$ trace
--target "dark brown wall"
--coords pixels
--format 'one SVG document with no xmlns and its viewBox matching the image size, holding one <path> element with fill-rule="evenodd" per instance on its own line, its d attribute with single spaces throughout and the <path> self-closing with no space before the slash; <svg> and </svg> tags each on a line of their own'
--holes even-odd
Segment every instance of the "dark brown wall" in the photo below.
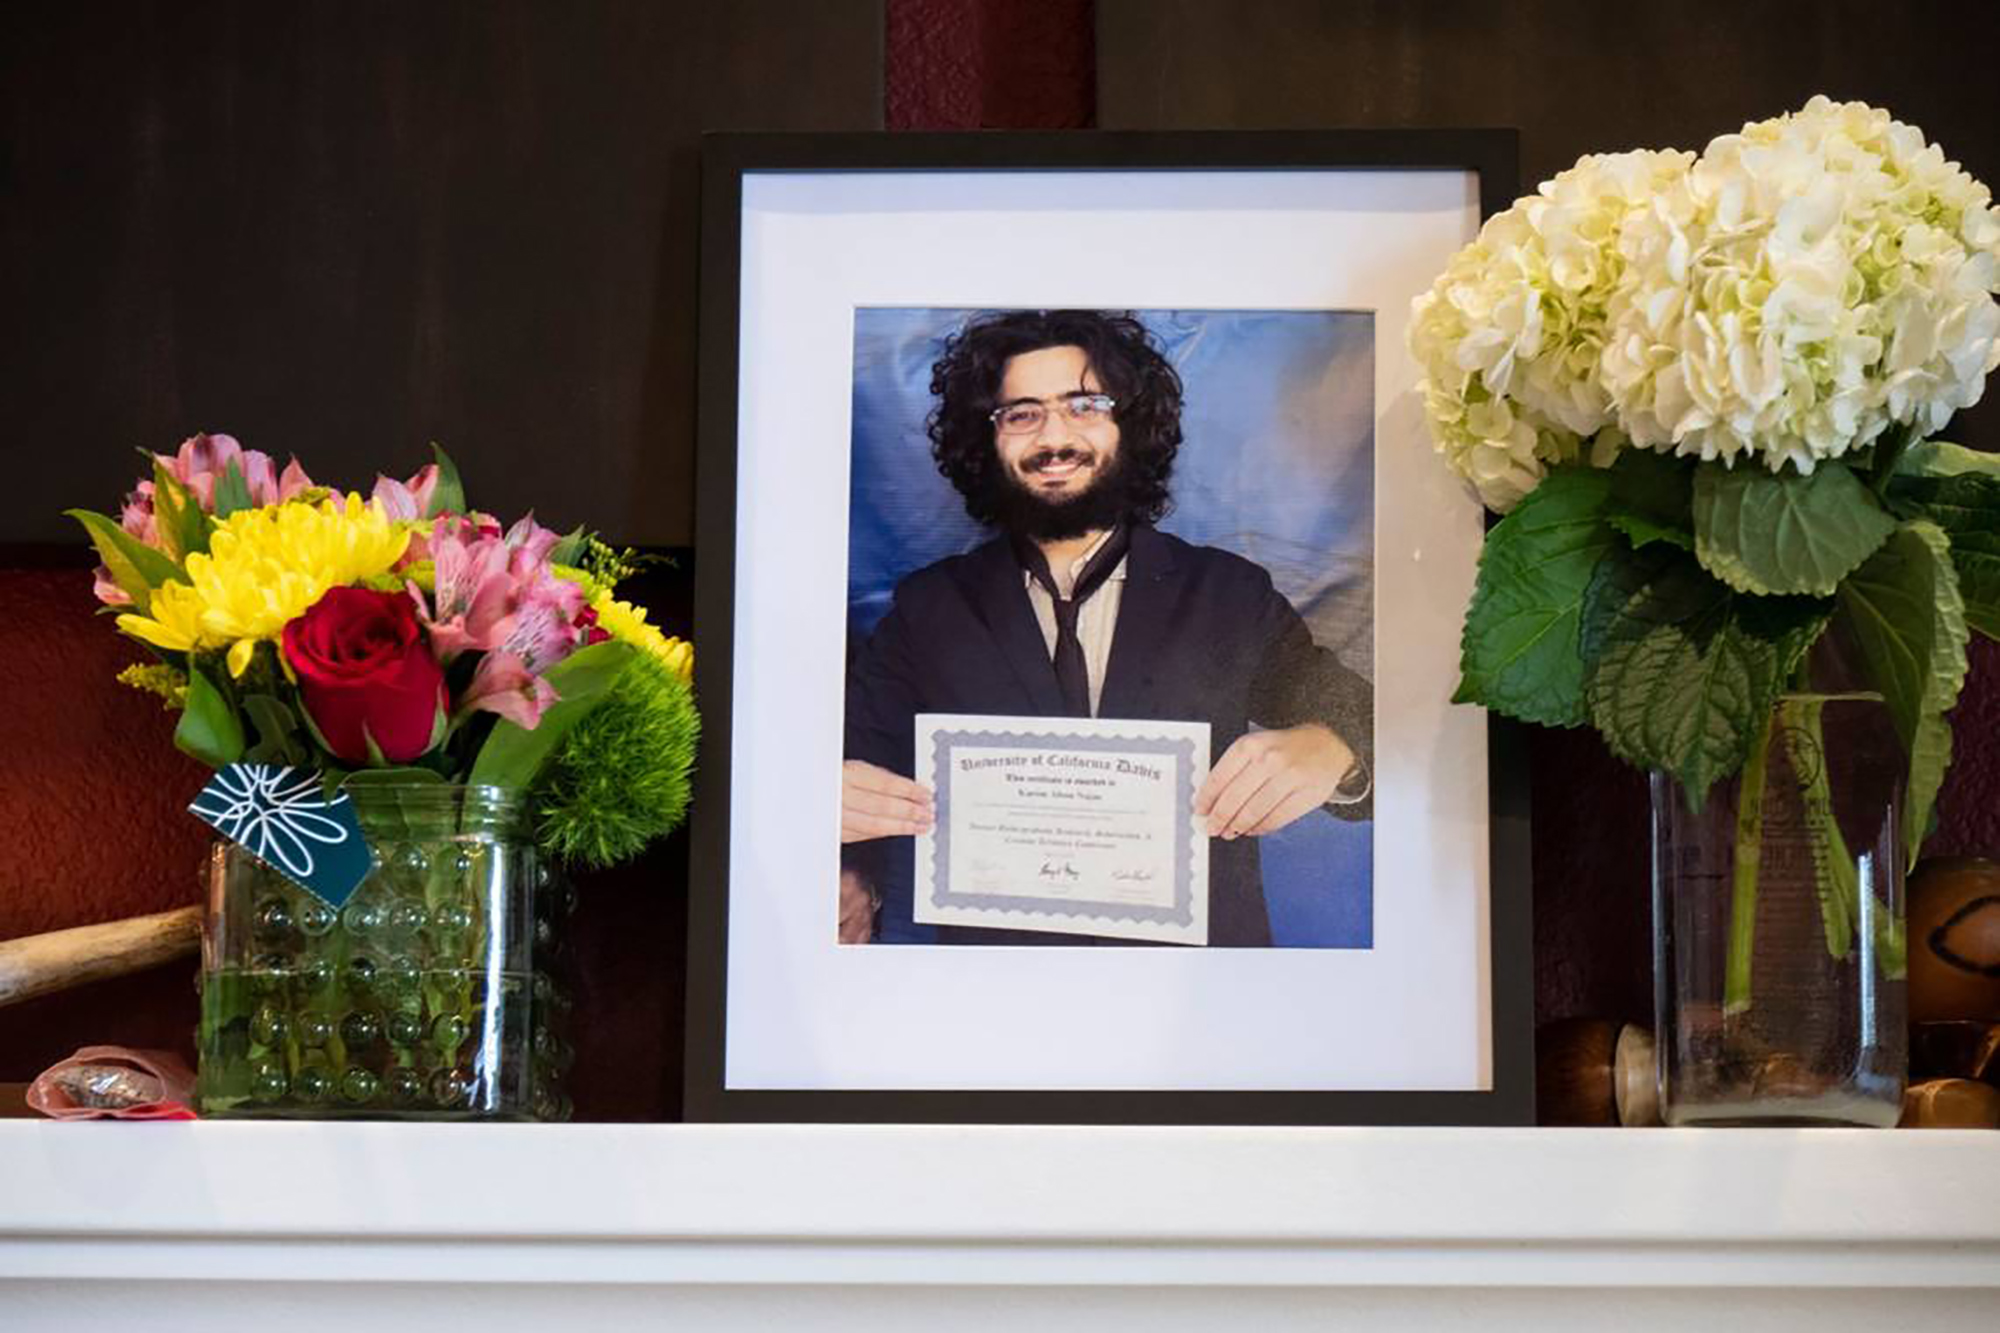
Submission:
<svg viewBox="0 0 2000 1333">
<path fill-rule="evenodd" d="M 82 3 L 6 5 L 0 25 L 5 157 L 0 159 L 0 398 L 9 408 L 10 456 L 29 456 L 0 497 L 0 540 L 73 540 L 63 507 L 112 507 L 133 473 L 132 447 L 168 448 L 195 430 L 225 431 L 281 458 L 296 451 L 324 480 L 364 485 L 376 469 L 412 472 L 435 438 L 456 454 L 494 512 L 536 510 L 557 528 L 587 521 L 628 542 L 678 546 L 690 541 L 697 134 L 704 129 L 878 129 L 883 122 L 880 1 L 489 0 Z"/>
</svg>

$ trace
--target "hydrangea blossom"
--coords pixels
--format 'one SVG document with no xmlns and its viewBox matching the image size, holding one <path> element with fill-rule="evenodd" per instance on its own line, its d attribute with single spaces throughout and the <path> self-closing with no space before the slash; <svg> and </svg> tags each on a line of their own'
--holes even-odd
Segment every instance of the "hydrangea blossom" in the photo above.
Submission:
<svg viewBox="0 0 2000 1333">
<path fill-rule="evenodd" d="M 1610 301 L 1621 280 L 1624 258 L 1613 242 L 1627 217 L 1647 204 L 1663 183 L 1685 172 L 1692 154 L 1639 151 L 1584 159 L 1486 223 L 1476 243 L 1459 253 L 1431 290 L 1415 302 L 1410 344 L 1427 372 L 1422 388 L 1437 447 L 1495 509 L 1509 509 L 1539 481 L 1548 464 L 1578 458 L 1590 440 L 1592 461 L 1607 465 L 1621 443 L 1611 402 L 1597 375 Z"/>
<path fill-rule="evenodd" d="M 1839 105 L 1820 96 L 1800 111 L 1713 140 L 1694 167 L 1629 222 L 1618 242 L 1626 263 L 1601 364 L 1603 386 L 1618 404 L 1621 424 L 1640 445 L 1713 460 L 1756 459 L 1774 471 L 1789 461 L 1802 471 L 1874 441 L 1896 422 L 1935 432 L 1958 409 L 1978 401 L 1985 375 L 2000 363 L 2000 215 L 1987 192 L 1912 128 L 1860 103 Z"/>
<path fill-rule="evenodd" d="M 2000 358 L 2000 214 L 1988 192 L 1913 128 L 1874 108 L 1816 97 L 1801 110 L 1714 140 L 1702 154 L 1639 153 L 1587 158 L 1493 220 L 1414 306 L 1411 347 L 1424 365 L 1426 410 L 1438 448 L 1492 508 L 1507 510 L 1538 481 L 1548 463 L 1584 456 L 1603 467 L 1623 443 L 1733 464 L 1740 458 L 1803 470 L 1875 441 L 1895 423 L 1931 433 L 1978 398 Z"/>
</svg>

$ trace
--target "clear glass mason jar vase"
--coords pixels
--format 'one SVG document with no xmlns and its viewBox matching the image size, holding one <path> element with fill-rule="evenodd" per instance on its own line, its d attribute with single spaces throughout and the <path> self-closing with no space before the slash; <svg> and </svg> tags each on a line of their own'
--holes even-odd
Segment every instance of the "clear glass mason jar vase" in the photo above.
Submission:
<svg viewBox="0 0 2000 1333">
<path fill-rule="evenodd" d="M 1879 694 L 1799 692 L 1782 695 L 1740 775 L 1713 787 L 1700 811 L 1691 810 L 1681 784 L 1657 771 L 1651 778 L 1656 1038 L 1661 1114 L 1667 1125 L 1828 1124 L 1888 1127 L 1898 1121 L 1907 1069 L 1905 906 L 1899 806 L 1907 761 Z"/>
<path fill-rule="evenodd" d="M 205 1117 L 356 1118 L 515 1120 L 567 1118 L 562 1078 L 569 1056 L 562 1022 L 568 999 L 558 984 L 562 931 L 572 892 L 534 845 L 525 793 L 504 788 L 415 783 L 350 786 L 349 794 L 373 855 L 370 873 L 338 911 L 233 842 L 217 841 L 210 854 L 200 982 L 198 1110 Z"/>
</svg>

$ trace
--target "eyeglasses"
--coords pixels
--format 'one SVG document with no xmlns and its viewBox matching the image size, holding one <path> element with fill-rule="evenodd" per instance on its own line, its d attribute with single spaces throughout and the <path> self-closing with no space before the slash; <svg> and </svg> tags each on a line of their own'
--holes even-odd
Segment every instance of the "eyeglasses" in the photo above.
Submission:
<svg viewBox="0 0 2000 1333">
<path fill-rule="evenodd" d="M 999 433 L 1005 435 L 1031 434 L 1042 429 L 1052 408 L 1061 411 L 1066 421 L 1077 426 L 1097 425 L 1109 420 L 1116 405 L 1115 398 L 1101 393 L 1071 393 L 1048 400 L 1022 400 L 1006 404 L 994 410 L 989 416 Z"/>
</svg>

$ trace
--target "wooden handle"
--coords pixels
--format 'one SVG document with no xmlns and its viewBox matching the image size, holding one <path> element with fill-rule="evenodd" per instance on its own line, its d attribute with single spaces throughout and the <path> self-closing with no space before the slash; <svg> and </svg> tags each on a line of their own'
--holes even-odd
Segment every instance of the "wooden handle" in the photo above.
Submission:
<svg viewBox="0 0 2000 1333">
<path fill-rule="evenodd" d="M 192 906 L 172 911 L 0 941 L 0 1006 L 99 980 L 123 975 L 194 953 L 199 947 L 202 907 Z"/>
</svg>

